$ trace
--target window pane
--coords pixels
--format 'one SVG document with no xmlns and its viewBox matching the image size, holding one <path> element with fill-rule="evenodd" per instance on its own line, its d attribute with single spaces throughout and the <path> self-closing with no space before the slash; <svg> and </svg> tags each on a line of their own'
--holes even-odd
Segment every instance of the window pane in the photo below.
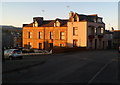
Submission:
<svg viewBox="0 0 120 85">
<path fill-rule="evenodd" d="M 53 32 L 50 32 L 50 39 L 53 39 Z"/>
<path fill-rule="evenodd" d="M 64 32 L 60 32 L 60 38 L 61 40 L 65 39 L 65 33 Z"/>
<path fill-rule="evenodd" d="M 101 28 L 101 32 L 103 35 L 104 31 L 104 28 Z"/>
<path fill-rule="evenodd" d="M 32 38 L 32 32 L 28 32 L 28 38 Z"/>
<path fill-rule="evenodd" d="M 78 35 L 78 28 L 77 27 L 73 27 L 73 35 Z"/>
<path fill-rule="evenodd" d="M 42 49 L 42 43 L 38 43 L 38 48 L 41 49 Z"/>
<path fill-rule="evenodd" d="M 30 38 L 30 32 L 28 32 L 28 38 Z"/>
<path fill-rule="evenodd" d="M 73 40 L 73 47 L 77 47 L 77 40 Z"/>
<path fill-rule="evenodd" d="M 42 32 L 39 32 L 39 36 L 38 34 L 39 39 L 42 39 Z"/>
<path fill-rule="evenodd" d="M 64 44 L 60 44 L 60 47 L 64 47 Z"/>
</svg>

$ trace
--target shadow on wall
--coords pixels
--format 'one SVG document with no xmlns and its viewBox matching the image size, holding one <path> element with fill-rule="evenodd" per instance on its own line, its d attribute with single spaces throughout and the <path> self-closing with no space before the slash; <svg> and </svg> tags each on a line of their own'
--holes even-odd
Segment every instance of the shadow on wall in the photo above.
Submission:
<svg viewBox="0 0 120 85">
<path fill-rule="evenodd" d="M 26 49 L 32 49 L 31 46 L 32 45 L 29 45 L 25 44 L 24 47 Z"/>
</svg>

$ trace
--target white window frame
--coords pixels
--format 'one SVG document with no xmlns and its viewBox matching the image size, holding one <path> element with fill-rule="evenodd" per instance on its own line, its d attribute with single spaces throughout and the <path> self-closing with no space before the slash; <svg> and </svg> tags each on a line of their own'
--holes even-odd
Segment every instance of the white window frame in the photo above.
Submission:
<svg viewBox="0 0 120 85">
<path fill-rule="evenodd" d="M 73 27 L 73 34 L 74 36 L 78 35 L 78 27 Z"/>
<path fill-rule="evenodd" d="M 60 40 L 64 40 L 65 38 L 65 32 L 63 31 L 61 32 L 60 33 Z"/>
<path fill-rule="evenodd" d="M 50 32 L 50 39 L 53 39 L 53 32 Z"/>
<path fill-rule="evenodd" d="M 43 33 L 44 32 L 40 31 L 38 33 L 38 39 L 42 39 L 43 37 Z"/>
</svg>

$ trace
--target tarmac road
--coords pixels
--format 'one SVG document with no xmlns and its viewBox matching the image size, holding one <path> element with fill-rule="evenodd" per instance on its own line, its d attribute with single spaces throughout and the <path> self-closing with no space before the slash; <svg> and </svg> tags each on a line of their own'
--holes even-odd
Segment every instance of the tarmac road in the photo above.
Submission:
<svg viewBox="0 0 120 85">
<path fill-rule="evenodd" d="M 37 84 L 50 83 L 64 83 L 68 84 L 73 83 L 77 83 L 82 84 L 89 85 L 93 83 L 98 83 L 96 84 L 102 83 L 111 83 L 114 85 L 118 84 L 118 67 L 119 65 L 118 60 L 119 62 L 118 57 L 120 56 L 117 51 L 113 50 L 101 50 L 97 51 L 88 51 L 72 53 L 66 53 L 58 54 L 46 55 L 28 56 L 24 56 L 26 57 L 22 60 L 6 61 L 7 62 L 3 63 L 3 67 L 4 71 L 7 71 L 8 67 L 10 68 L 9 64 L 10 65 L 12 70 L 12 66 L 14 63 L 14 68 L 18 67 L 22 64 L 24 67 L 24 68 L 12 71 L 13 70 L 4 73 L 3 71 L 3 84 L 6 83 L 20 83 L 18 84 L 27 83 Z M 43 62 L 42 64 L 39 62 Z M 30 67 L 29 65 L 30 63 L 31 65 Z M 29 66 L 29 68 L 27 68 L 27 66 Z M 26 64 L 26 68 L 25 67 Z M 103 84 L 99 84 L 101 85 Z"/>
</svg>

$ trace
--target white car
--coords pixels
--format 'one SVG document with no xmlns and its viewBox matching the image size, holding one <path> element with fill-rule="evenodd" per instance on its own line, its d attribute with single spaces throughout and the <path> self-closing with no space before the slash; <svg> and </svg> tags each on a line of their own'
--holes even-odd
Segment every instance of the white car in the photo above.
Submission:
<svg viewBox="0 0 120 85">
<path fill-rule="evenodd" d="M 12 60 L 16 58 L 22 59 L 23 58 L 22 51 L 17 49 L 8 49 L 4 51 L 4 58 Z"/>
</svg>

